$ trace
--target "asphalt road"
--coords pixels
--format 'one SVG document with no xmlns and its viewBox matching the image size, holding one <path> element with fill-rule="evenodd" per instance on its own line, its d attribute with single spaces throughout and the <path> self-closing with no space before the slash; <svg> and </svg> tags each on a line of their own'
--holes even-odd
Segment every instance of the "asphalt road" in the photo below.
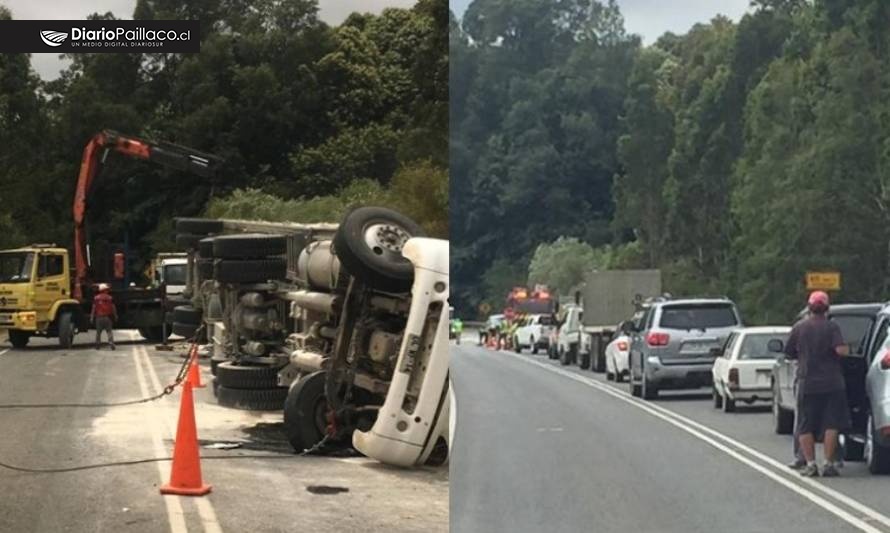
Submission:
<svg viewBox="0 0 890 533">
<path fill-rule="evenodd" d="M 737 413 L 727 414 L 713 409 L 708 390 L 668 393 L 658 401 L 647 403 L 629 396 L 627 385 L 607 382 L 603 375 L 549 361 L 546 356 L 498 352 L 476 347 L 468 334 L 462 346 L 453 346 L 451 362 L 456 407 L 455 432 L 451 462 L 451 524 L 453 532 L 714 532 L 783 532 L 890 531 L 890 478 L 870 475 L 862 463 L 847 463 L 840 478 L 807 480 L 783 465 L 790 460 L 790 437 L 773 434 L 769 407 L 740 407 Z"/>
<path fill-rule="evenodd" d="M 218 407 L 209 387 L 195 391 L 196 415 L 204 481 L 214 486 L 211 495 L 199 498 L 159 495 L 158 487 L 169 480 L 170 461 L 57 473 L 24 473 L 0 466 L 0 531 L 5 532 L 232 532 L 416 532 L 448 530 L 448 467 L 411 470 L 391 468 L 362 457 L 300 457 L 293 454 L 281 433 L 281 412 L 255 413 Z M 117 351 L 91 349 L 88 335 L 79 335 L 74 350 L 59 350 L 53 341 L 34 339 L 26 350 L 13 350 L 0 331 L 0 463 L 36 469 L 59 468 L 171 456 L 179 408 L 179 391 L 159 401 L 133 406 L 106 408 L 9 408 L 9 404 L 115 402 L 154 395 L 174 377 L 183 359 L 176 352 L 156 351 L 153 346 L 132 340 L 120 342 Z M 309 489 L 318 486 L 348 489 L 334 494 L 320 494 Z M 118 339 L 136 339 L 135 333 L 118 331 Z M 214 445 L 236 443 L 236 449 L 213 449 Z M 204 380 L 210 380 L 209 368 L 202 362 Z M 244 455 L 263 455 L 259 458 L 235 458 Z"/>
</svg>

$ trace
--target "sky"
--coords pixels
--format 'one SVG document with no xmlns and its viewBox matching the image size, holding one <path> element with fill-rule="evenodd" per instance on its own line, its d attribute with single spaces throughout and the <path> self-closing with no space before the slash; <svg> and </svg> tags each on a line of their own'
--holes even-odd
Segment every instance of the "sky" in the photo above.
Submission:
<svg viewBox="0 0 890 533">
<path fill-rule="evenodd" d="M 645 44 L 650 44 L 667 31 L 682 34 L 689 30 L 695 23 L 708 21 L 718 14 L 724 14 L 737 22 L 747 10 L 750 0 L 616 0 L 625 19 L 625 27 L 629 33 L 641 35 Z M 450 0 L 450 7 L 460 17 L 472 0 Z"/>
<path fill-rule="evenodd" d="M 0 0 L 0 5 L 4 5 L 12 11 L 14 19 L 39 20 L 57 19 L 62 20 L 80 20 L 95 12 L 104 13 L 110 10 L 117 18 L 130 19 L 137 0 Z M 337 25 L 351 13 L 355 11 L 378 13 L 387 7 L 412 7 L 417 0 L 319 0 L 320 18 L 331 25 Z M 64 62 L 58 59 L 57 54 L 32 54 L 32 65 L 44 80 L 54 79 L 65 66 Z"/>
</svg>

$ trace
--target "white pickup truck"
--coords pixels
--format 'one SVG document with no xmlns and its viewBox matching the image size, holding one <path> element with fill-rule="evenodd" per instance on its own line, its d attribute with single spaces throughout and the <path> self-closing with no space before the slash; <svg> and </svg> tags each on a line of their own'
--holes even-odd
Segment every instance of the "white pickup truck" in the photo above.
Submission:
<svg viewBox="0 0 890 533">
<path fill-rule="evenodd" d="M 540 349 L 547 351 L 550 345 L 550 339 L 553 333 L 556 329 L 556 322 L 552 314 L 535 314 L 528 317 L 526 323 L 518 328 L 516 332 L 513 345 L 516 352 L 520 352 L 524 349 L 530 349 L 533 354 L 537 354 Z"/>
</svg>

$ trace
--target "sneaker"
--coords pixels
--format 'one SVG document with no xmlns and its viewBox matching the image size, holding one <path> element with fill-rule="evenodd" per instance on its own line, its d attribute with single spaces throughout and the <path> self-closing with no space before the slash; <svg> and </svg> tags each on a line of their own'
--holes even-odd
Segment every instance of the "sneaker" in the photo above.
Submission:
<svg viewBox="0 0 890 533">
<path fill-rule="evenodd" d="M 819 477 L 819 471 L 816 465 L 812 464 L 813 465 L 806 465 L 802 468 L 801 468 L 799 472 L 801 476 L 808 477 Z"/>
<path fill-rule="evenodd" d="M 798 470 L 806 466 L 806 461 L 802 459 L 798 459 L 793 462 L 788 464 L 787 466 L 791 469 L 796 470 Z"/>
<path fill-rule="evenodd" d="M 834 464 L 828 463 L 823 466 L 823 467 L 821 476 L 826 477 L 835 477 L 839 476 L 839 472 Z"/>
</svg>

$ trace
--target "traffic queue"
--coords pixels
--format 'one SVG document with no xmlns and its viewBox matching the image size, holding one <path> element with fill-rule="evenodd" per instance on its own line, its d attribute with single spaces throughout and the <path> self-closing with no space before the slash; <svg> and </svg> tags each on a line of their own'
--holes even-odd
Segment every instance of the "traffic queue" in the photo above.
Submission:
<svg viewBox="0 0 890 533">
<path fill-rule="evenodd" d="M 709 390 L 713 407 L 725 413 L 756 406 L 771 406 L 771 430 L 780 435 L 793 435 L 791 468 L 799 469 L 803 475 L 820 475 L 812 460 L 799 445 L 810 431 L 815 441 L 824 441 L 828 459 L 821 475 L 835 475 L 843 461 L 864 461 L 873 474 L 890 474 L 890 303 L 849 303 L 830 305 L 826 294 L 818 290 L 788 325 L 746 327 L 737 306 L 730 298 L 674 298 L 667 294 L 636 301 L 633 313 L 614 326 L 607 342 L 598 342 L 599 333 L 577 330 L 585 308 L 577 303 L 565 304 L 548 313 L 520 313 L 491 315 L 479 332 L 479 344 L 497 350 L 548 354 L 547 358 L 604 374 L 608 381 L 625 382 L 629 393 L 644 400 L 656 400 L 663 390 Z M 832 355 L 824 361 L 806 362 L 804 351 L 827 342 Z M 808 333 L 823 315 L 827 333 Z M 839 427 L 836 452 L 831 450 L 831 425 Z"/>
</svg>

